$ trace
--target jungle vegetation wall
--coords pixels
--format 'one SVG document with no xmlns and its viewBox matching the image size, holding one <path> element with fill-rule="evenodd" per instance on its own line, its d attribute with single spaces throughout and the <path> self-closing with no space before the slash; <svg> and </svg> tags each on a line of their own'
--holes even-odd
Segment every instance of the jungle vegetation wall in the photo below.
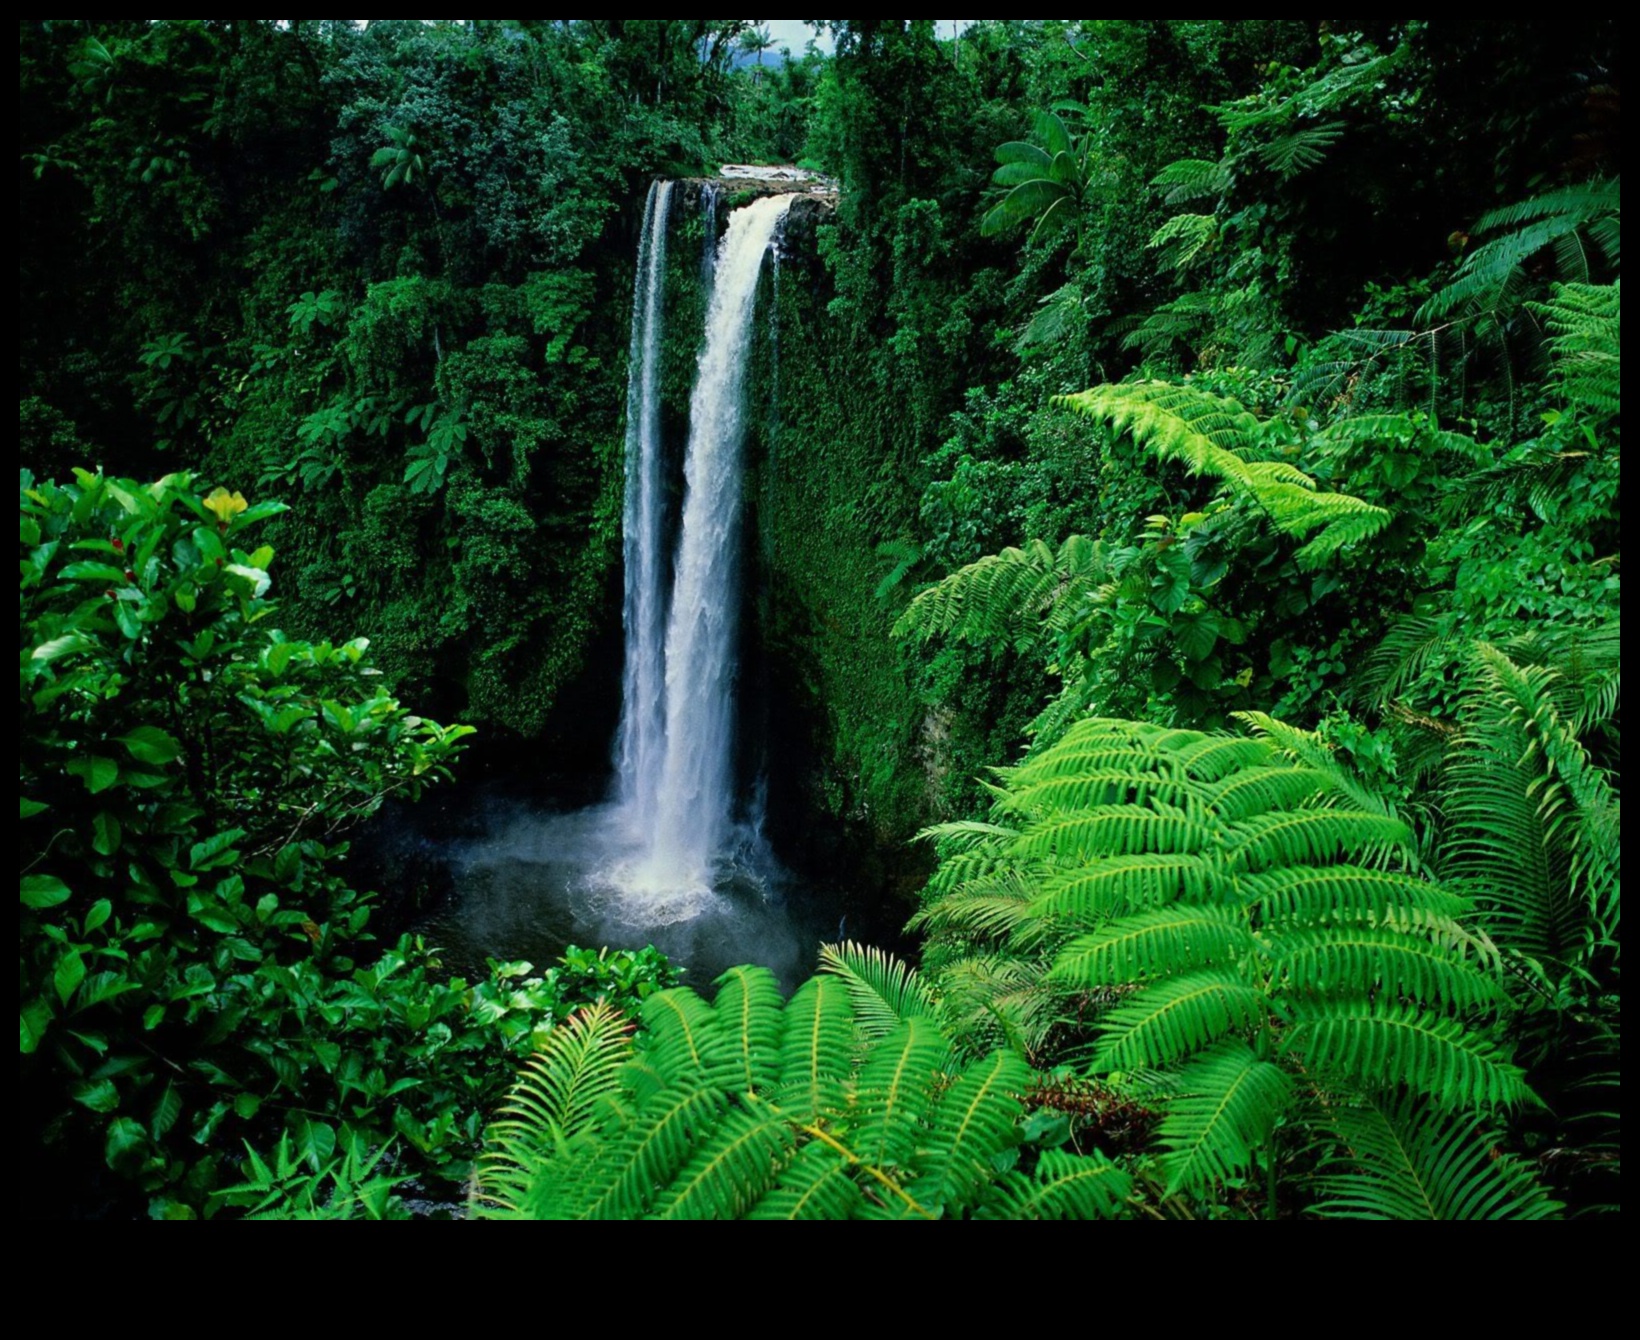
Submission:
<svg viewBox="0 0 1640 1340">
<path fill-rule="evenodd" d="M 738 21 L 441 24 L 327 21 L 23 22 L 20 29 L 21 453 L 43 475 L 89 460 L 139 474 L 200 465 L 211 480 L 278 494 L 294 506 L 275 529 L 291 624 L 310 632 L 339 616 L 369 636 L 389 677 L 431 708 L 477 723 L 494 739 L 548 740 L 567 769 L 592 766 L 612 726 L 625 342 L 636 225 L 648 180 L 734 158 L 803 159 L 840 180 L 837 211 L 793 227 L 779 304 L 778 409 L 759 492 L 769 652 L 794 695 L 775 725 L 800 737 L 802 800 L 889 841 L 972 802 L 976 774 L 1019 748 L 1038 705 L 1041 662 L 954 644 L 913 656 L 885 635 L 917 584 L 1022 540 L 1098 530 L 1143 502 L 1099 455 L 1092 435 L 1047 399 L 1146 366 L 1283 378 L 1335 329 L 1407 325 L 1465 230 L 1491 205 L 1616 160 L 1615 113 L 1595 90 L 1615 82 L 1616 43 L 1608 26 L 1349 21 L 984 22 L 951 44 L 923 23 L 840 20 L 835 57 L 751 65 L 737 56 Z M 992 148 L 1025 135 L 1035 112 L 1065 98 L 1084 106 L 1098 168 L 1082 182 L 1075 239 L 981 235 Z M 1307 79 L 1378 60 L 1382 76 L 1310 117 L 1328 129 L 1285 161 L 1248 160 L 1191 251 L 1154 243 L 1179 191 L 1151 184 L 1168 164 L 1236 159 L 1240 134 L 1211 109 L 1246 104 L 1276 116 Z M 666 404 L 678 431 L 694 354 L 698 293 L 673 283 Z M 698 211 L 679 207 L 673 269 L 697 246 Z"/>
</svg>

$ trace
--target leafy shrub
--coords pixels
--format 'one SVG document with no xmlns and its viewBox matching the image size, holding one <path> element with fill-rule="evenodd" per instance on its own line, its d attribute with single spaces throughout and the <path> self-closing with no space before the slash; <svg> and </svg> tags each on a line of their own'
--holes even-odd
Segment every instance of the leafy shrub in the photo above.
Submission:
<svg viewBox="0 0 1640 1340">
<path fill-rule="evenodd" d="M 482 984 L 440 980 L 436 956 L 409 938 L 384 954 L 367 946 L 370 900 L 343 877 L 344 834 L 392 796 L 410 798 L 448 774 L 467 731 L 414 717 L 380 685 L 362 643 L 292 643 L 271 626 L 271 549 L 247 549 L 250 528 L 282 509 L 218 491 L 201 498 L 186 474 L 147 486 L 81 472 L 66 487 L 20 478 L 20 1045 L 26 1128 L 65 1154 L 95 1144 L 109 1171 L 151 1197 L 153 1213 L 186 1216 L 208 1209 L 228 1151 L 245 1138 L 266 1149 L 287 1142 L 316 1175 L 341 1150 L 397 1139 L 399 1170 L 459 1179 L 508 1071 L 503 1059 L 576 1006 L 605 995 L 632 1002 L 673 977 L 660 955 L 569 955 L 564 968 L 535 980 L 528 965 L 502 965 Z M 56 1186 L 52 1196 L 71 1198 L 87 1189 Z"/>
</svg>

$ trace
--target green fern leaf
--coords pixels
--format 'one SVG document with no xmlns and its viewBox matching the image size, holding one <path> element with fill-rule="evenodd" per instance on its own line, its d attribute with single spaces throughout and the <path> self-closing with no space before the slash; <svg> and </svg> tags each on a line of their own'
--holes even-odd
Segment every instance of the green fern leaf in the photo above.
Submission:
<svg viewBox="0 0 1640 1340">
<path fill-rule="evenodd" d="M 798 1121 L 813 1122 L 840 1103 L 851 1069 L 855 1037 L 854 1014 L 846 983 L 836 977 L 815 977 L 797 991 L 785 1009 L 780 1055 L 779 1104 Z"/>
<path fill-rule="evenodd" d="M 753 1101 L 751 1108 L 733 1111 L 714 1128 L 710 1139 L 702 1143 L 655 1206 L 652 1217 L 664 1220 L 731 1220 L 741 1218 L 770 1190 L 789 1158 L 795 1139 L 785 1120 Z"/>
<path fill-rule="evenodd" d="M 1032 1072 L 1024 1062 L 1001 1050 L 968 1068 L 940 1098 L 931 1129 L 920 1155 L 923 1174 L 910 1189 L 913 1197 L 926 1207 L 950 1207 L 973 1202 L 994 1177 L 996 1159 L 1020 1140 L 1017 1127 L 1024 1110 L 1021 1098 L 1031 1083 Z"/>
<path fill-rule="evenodd" d="M 734 967 L 717 980 L 718 992 L 713 1009 L 732 1059 L 736 1086 L 748 1094 L 766 1089 L 778 1078 L 783 1021 L 781 991 L 773 973 L 764 967 Z"/>
<path fill-rule="evenodd" d="M 1131 1177 L 1102 1155 L 1075 1156 L 1054 1150 L 1044 1153 L 1033 1176 L 1013 1173 L 999 1184 L 994 1199 L 981 1210 L 977 1218 L 1022 1221 L 1054 1221 L 1116 1218 L 1133 1190 Z"/>
<path fill-rule="evenodd" d="M 931 1019 L 913 1016 L 876 1046 L 859 1076 L 852 1127 L 855 1152 L 862 1160 L 880 1168 L 909 1164 L 923 1137 L 921 1125 L 933 1103 L 933 1078 L 944 1069 L 950 1054 L 949 1043 Z"/>
<path fill-rule="evenodd" d="M 1109 1012 L 1095 1059 L 1095 1068 L 1104 1072 L 1165 1067 L 1196 1053 L 1231 1032 L 1251 1027 L 1267 1015 L 1269 1006 L 1263 994 L 1232 971 L 1220 970 L 1190 972 L 1142 989 Z"/>
<path fill-rule="evenodd" d="M 1462 1021 L 1411 1007 L 1392 1008 L 1376 1002 L 1345 1000 L 1296 1005 L 1293 1025 L 1283 1044 L 1315 1073 L 1362 1080 L 1389 1089 L 1402 1084 L 1447 1108 L 1520 1105 L 1531 1098 L 1520 1071 L 1506 1060 L 1491 1042 L 1464 1027 Z"/>
<path fill-rule="evenodd" d="M 1176 899 L 1194 903 L 1216 901 L 1223 882 L 1214 866 L 1199 856 L 1158 853 L 1110 857 L 1073 871 L 1046 873 L 1041 884 L 1042 896 L 1030 905 L 1031 915 L 1042 917 L 1061 917 L 1084 924 L 1095 924 L 1107 917 L 1163 905 Z"/>
<path fill-rule="evenodd" d="M 1069 987 L 1088 990 L 1160 977 L 1194 969 L 1233 962 L 1258 950 L 1241 909 L 1179 904 L 1136 913 L 1115 920 L 1094 933 L 1074 939 L 1061 950 L 1049 979 Z"/>
<path fill-rule="evenodd" d="M 1389 1220 L 1545 1219 L 1558 1217 L 1562 1208 L 1535 1179 L 1529 1166 L 1500 1152 L 1491 1133 L 1476 1118 L 1450 1115 L 1409 1101 L 1337 1109 L 1330 1124 L 1339 1144 L 1317 1186 L 1324 1198 L 1316 1209 L 1326 1217 Z"/>
<path fill-rule="evenodd" d="M 784 1221 L 847 1220 L 853 1217 L 862 1199 L 860 1188 L 851 1175 L 848 1165 L 829 1147 L 820 1143 L 808 1144 L 783 1172 L 774 1188 L 757 1203 L 746 1217 L 756 1221 Z"/>
<path fill-rule="evenodd" d="M 1293 1082 L 1279 1066 L 1262 1060 L 1243 1041 L 1228 1038 L 1206 1050 L 1184 1067 L 1158 1134 L 1169 1154 L 1166 1162 L 1169 1194 L 1185 1189 L 1204 1193 L 1214 1184 L 1242 1175 L 1251 1168 L 1258 1152 L 1266 1148 L 1277 1125 L 1295 1098 Z"/>
<path fill-rule="evenodd" d="M 916 970 L 883 951 L 849 942 L 838 945 L 824 945 L 820 951 L 821 972 L 837 977 L 847 986 L 857 1025 L 863 1037 L 874 1039 L 889 1035 L 910 1019 L 932 1016 L 935 1012 L 934 1000 Z"/>
</svg>

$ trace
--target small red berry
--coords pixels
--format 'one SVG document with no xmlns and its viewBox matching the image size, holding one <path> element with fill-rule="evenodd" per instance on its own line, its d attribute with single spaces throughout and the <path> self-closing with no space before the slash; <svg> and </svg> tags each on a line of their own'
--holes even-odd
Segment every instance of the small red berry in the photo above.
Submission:
<svg viewBox="0 0 1640 1340">
<path fill-rule="evenodd" d="M 123 553 L 125 550 L 125 544 L 122 539 L 116 538 L 111 542 L 116 553 Z"/>
</svg>

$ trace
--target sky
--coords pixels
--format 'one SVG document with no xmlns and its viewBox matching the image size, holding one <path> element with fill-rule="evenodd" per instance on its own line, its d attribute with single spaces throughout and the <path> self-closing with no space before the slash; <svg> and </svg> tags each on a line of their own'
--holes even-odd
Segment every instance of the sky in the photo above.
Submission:
<svg viewBox="0 0 1640 1340">
<path fill-rule="evenodd" d="M 776 20 L 762 20 L 774 39 L 776 53 L 783 46 L 790 47 L 794 55 L 802 52 L 808 40 L 814 36 L 814 31 L 799 20 Z M 943 37 L 953 36 L 954 26 L 966 27 L 972 21 L 952 20 L 937 20 L 939 34 Z M 833 44 L 829 33 L 822 36 L 819 41 L 819 50 L 830 53 Z"/>
</svg>

